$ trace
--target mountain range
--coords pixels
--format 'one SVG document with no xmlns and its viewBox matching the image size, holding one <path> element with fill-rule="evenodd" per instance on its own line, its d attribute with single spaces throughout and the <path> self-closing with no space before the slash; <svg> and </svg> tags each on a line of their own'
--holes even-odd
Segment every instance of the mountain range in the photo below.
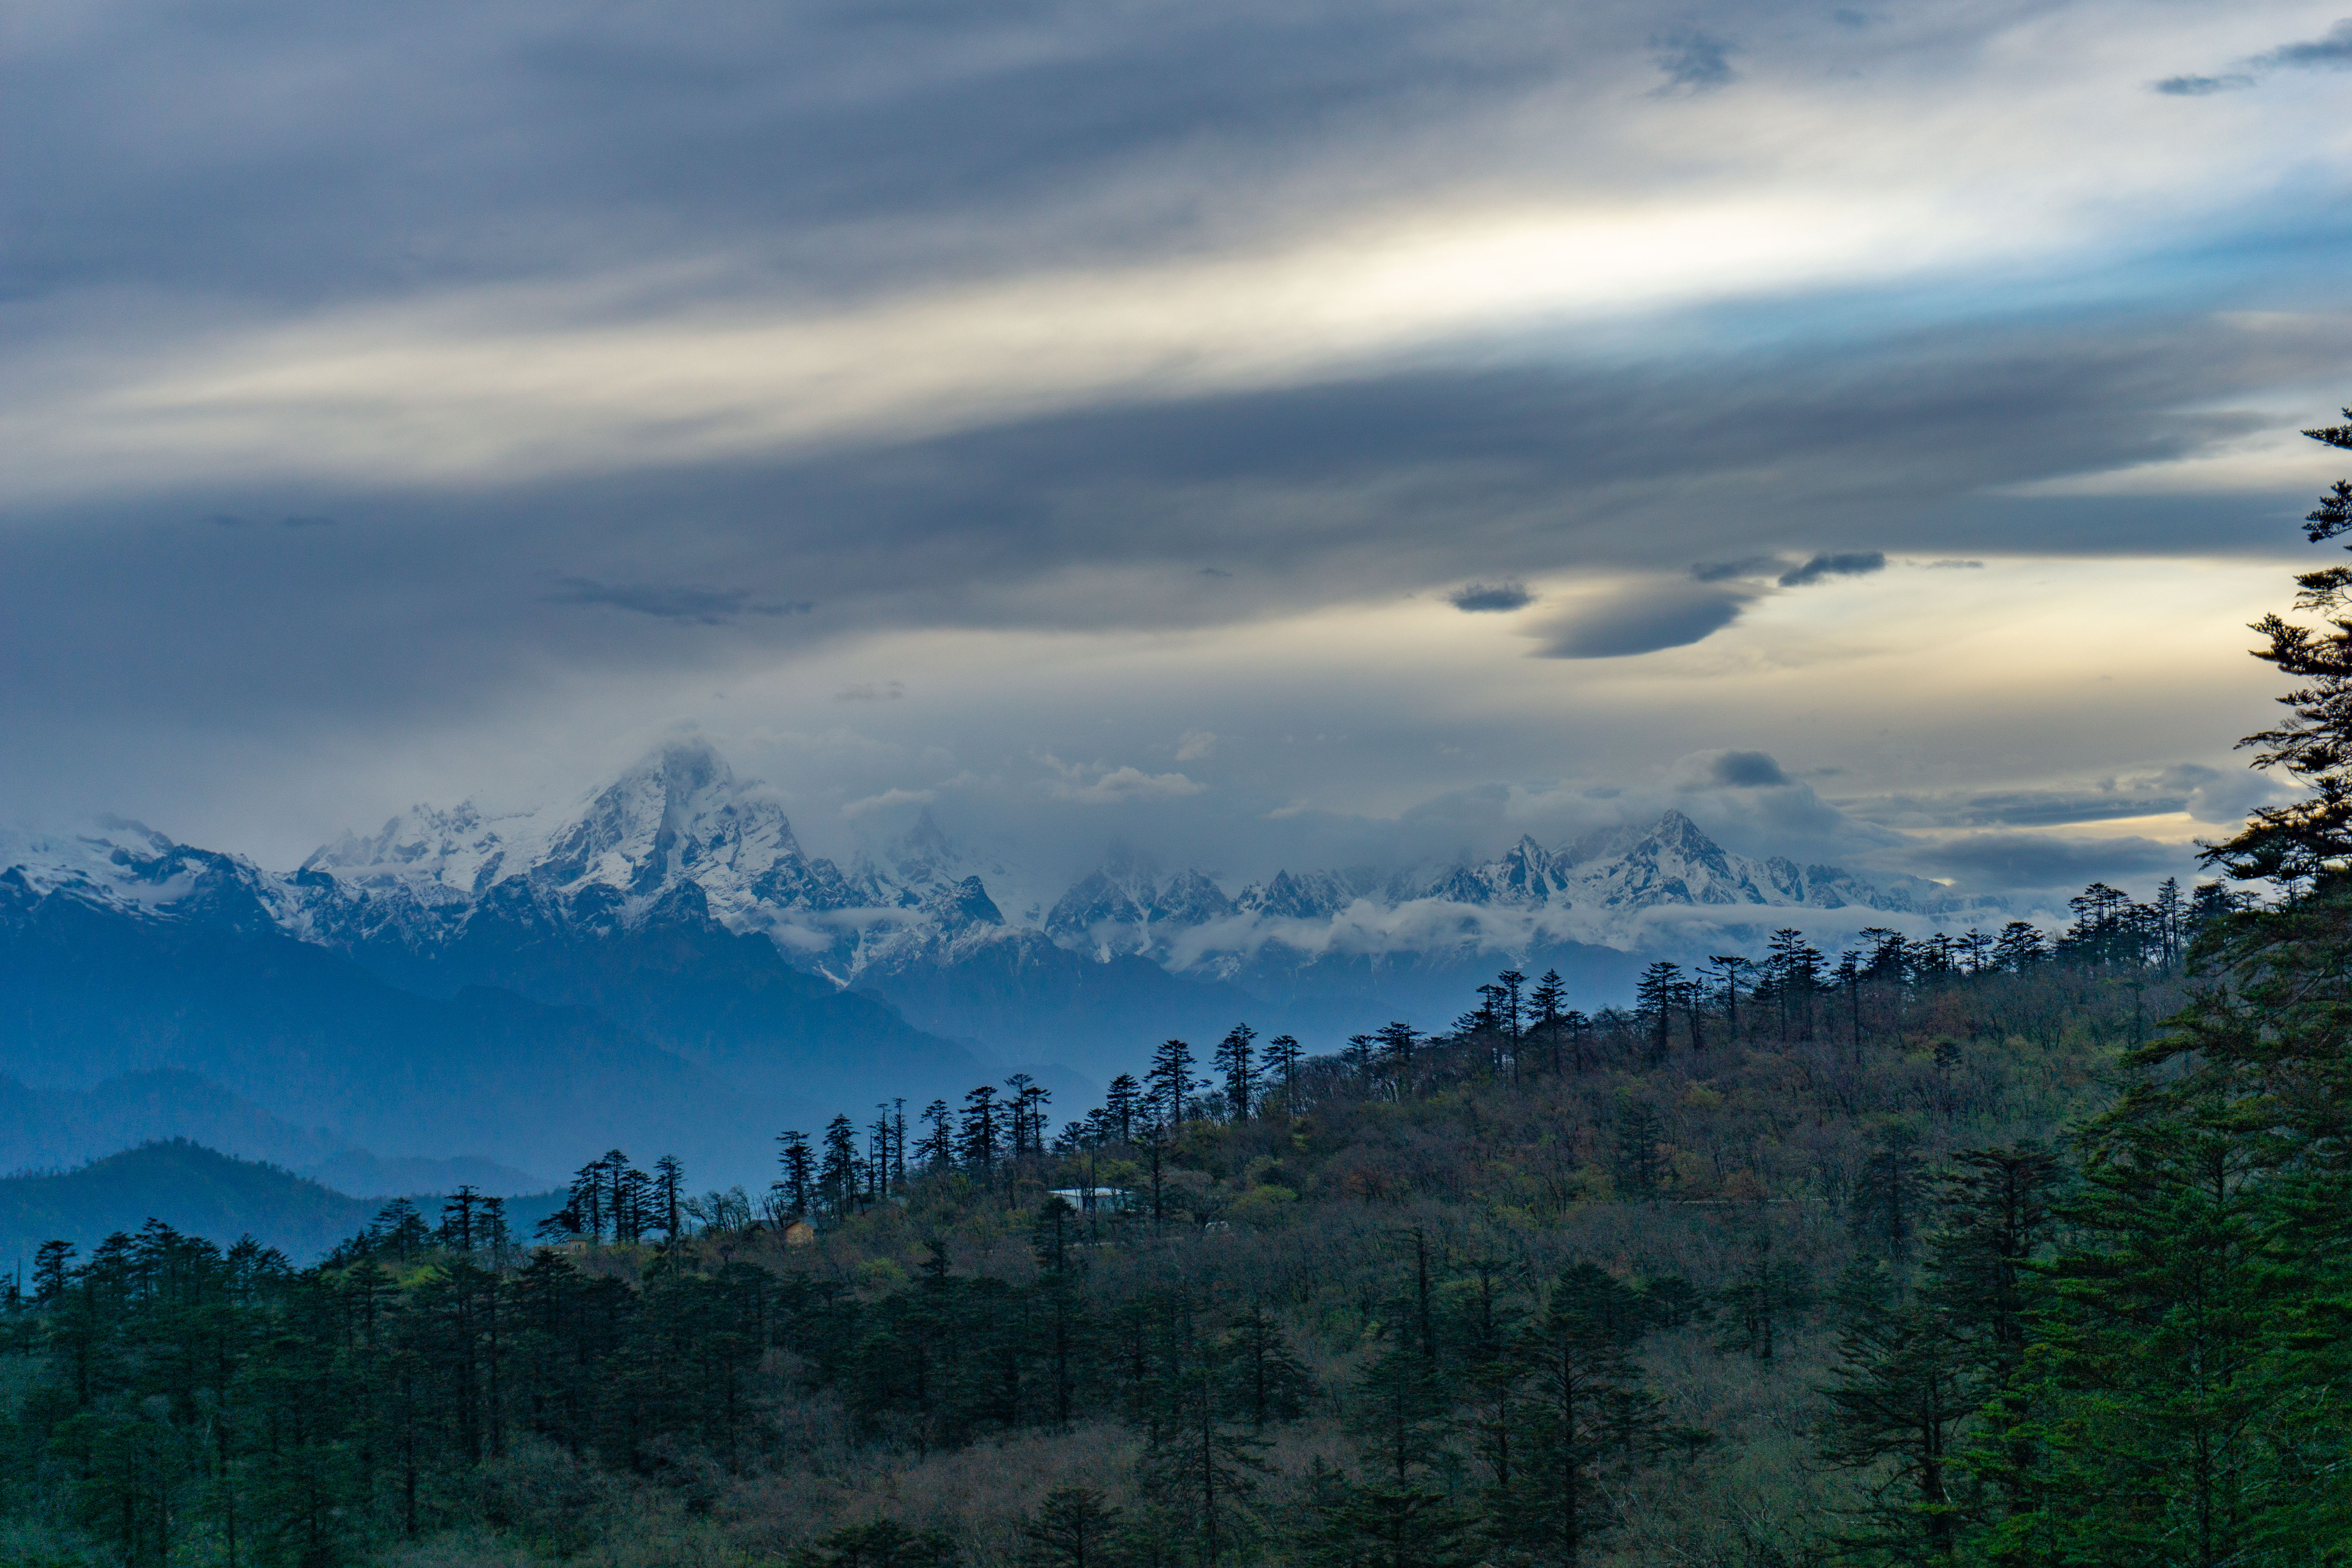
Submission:
<svg viewBox="0 0 2352 1568">
<path fill-rule="evenodd" d="M 358 1173 L 371 1161 L 490 1160 L 512 1188 L 560 1174 L 609 1145 L 677 1153 L 731 1180 L 758 1174 L 774 1131 L 903 1096 L 916 1105 L 1023 1069 L 1074 1104 L 1168 1035 L 1214 1037 L 1243 1018 L 1324 1049 L 1393 1016 L 1441 1026 L 1501 963 L 1559 968 L 1587 1005 L 1621 998 L 1644 956 L 1717 940 L 1724 927 L 1802 924 L 1801 910 L 1970 916 L 1932 882 L 1870 884 L 1836 868 L 1727 852 L 1681 813 L 1549 847 L 1527 837 L 1494 859 L 1400 871 L 1286 870 L 1229 892 L 1214 877 L 1120 855 L 1012 920 L 991 890 L 1021 876 L 956 844 L 927 815 L 900 838 L 846 865 L 805 851 L 775 793 L 736 777 L 711 746 L 671 743 L 573 805 L 507 815 L 417 806 L 369 835 L 347 834 L 286 873 L 115 819 L 89 834 L 32 836 L 0 846 L 0 1071 L 15 1082 L 0 1081 L 0 1165 L 58 1165 L 109 1137 L 197 1137 L 240 1154 Z"/>
</svg>

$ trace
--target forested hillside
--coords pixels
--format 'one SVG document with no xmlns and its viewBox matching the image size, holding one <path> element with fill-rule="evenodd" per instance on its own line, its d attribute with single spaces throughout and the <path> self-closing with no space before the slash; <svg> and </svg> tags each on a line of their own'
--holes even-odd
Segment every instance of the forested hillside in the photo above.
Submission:
<svg viewBox="0 0 2352 1568">
<path fill-rule="evenodd" d="M 2147 904 L 2094 883 L 2057 942 L 2027 922 L 1917 942 L 1884 929 L 1833 959 L 1790 927 L 1759 952 L 1645 969 L 1634 1011 L 1576 1012 L 1556 973 L 1500 973 L 1445 1032 L 1392 1024 L 1326 1056 L 1238 1024 L 1205 1051 L 1175 1038 L 1057 1131 L 1048 1092 L 1028 1078 L 780 1134 L 773 1183 L 697 1193 L 677 1158 L 595 1154 L 528 1237 L 499 1199 L 460 1187 L 434 1217 L 398 1201 L 310 1268 L 246 1238 L 224 1248 L 153 1220 L 89 1251 L 52 1241 L 5 1298 L 0 1490 L 14 1559 L 46 1563 L 754 1564 L 854 1568 L 1557 1564 L 2305 1564 L 2352 1561 L 2352 567 L 2298 579 L 2333 632 L 2268 618 L 2263 657 L 2297 682 L 2255 758 L 2309 786 L 2208 854 L 2260 897 L 2166 882 Z M 2315 542 L 2352 531 L 2349 481 L 2310 515 Z M 2352 425 L 2311 434 L 2352 450 Z"/>
<path fill-rule="evenodd" d="M 2210 897 L 2086 894 L 2054 949 L 2027 928 L 1907 944 L 1893 932 L 1834 962 L 1784 931 L 1754 964 L 1654 965 L 1643 1007 L 1586 1018 L 1539 977 L 1501 975 L 1454 1027 L 1428 1037 L 1402 1026 L 1309 1058 L 1240 1026 L 1209 1047 L 1169 1042 L 1148 1079 L 1053 1131 L 1055 1116 L 1033 1084 L 781 1139 L 774 1187 L 699 1193 L 676 1161 L 590 1160 L 565 1207 L 530 1236 L 461 1193 L 436 1216 L 391 1208 L 320 1268 L 154 1226 L 86 1256 L 50 1249 L 10 1307 L 11 1375 L 5 1477 L 22 1557 L 56 1563 L 1807 1563 L 1860 1559 L 2093 1562 L 2055 1552 L 2129 1527 L 2150 1543 L 2132 1561 L 2221 1561 L 2172 1550 L 2200 1510 L 2234 1510 L 2236 1538 L 2312 1539 L 2313 1510 L 2335 1507 L 2331 1363 L 2296 1350 L 2333 1331 L 2305 1300 L 2336 1219 L 2324 1170 L 2257 1179 L 2280 1152 L 2226 1115 L 2224 1069 L 2164 1068 L 2180 1048 L 2157 1024 L 2188 995 L 2184 944 L 2300 964 L 2315 930 L 2342 931 L 2336 901 L 2233 916 Z M 2192 1028 L 2229 1037 L 2241 1005 L 2206 996 Z M 2281 1215 L 2303 1216 L 2295 1265 L 2279 1243 Z M 2116 1500 L 2084 1536 L 2092 1491 Z"/>
</svg>

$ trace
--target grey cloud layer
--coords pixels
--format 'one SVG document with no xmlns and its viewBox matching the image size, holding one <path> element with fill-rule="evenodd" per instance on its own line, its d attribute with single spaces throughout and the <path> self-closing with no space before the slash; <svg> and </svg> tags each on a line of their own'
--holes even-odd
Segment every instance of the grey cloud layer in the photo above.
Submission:
<svg viewBox="0 0 2352 1568">
<path fill-rule="evenodd" d="M 784 464 L 727 464 L 477 492 L 220 493 L 26 514 L 0 532 L 0 666 L 26 675 L 0 690 L 0 719 L 113 711 L 299 724 L 337 710 L 403 710 L 473 699 L 527 668 L 712 669 L 890 626 L 1144 627 L 1231 624 L 1321 602 L 1417 592 L 1494 569 L 1686 573 L 1686 562 L 1732 559 L 1743 573 L 1812 572 L 1811 558 L 1868 560 L 1843 543 L 1916 551 L 2195 552 L 2293 548 L 2292 529 L 2247 526 L 2245 499 L 2003 500 L 1989 490 L 2055 474 L 2178 457 L 2266 422 L 2260 416 L 2182 406 L 2339 365 L 2352 331 L 2323 321 L 2292 336 L 2158 316 L 2066 331 L 1981 322 L 1852 344 L 1715 356 L 1700 363 L 1414 373 L 1256 394 L 1118 407 Z M 1638 592 L 1551 644 L 1564 658 L 1622 655 L 1689 640 L 1732 619 L 1746 587 L 1685 578 Z M 219 528 L 219 516 L 331 515 L 333 529 Z M 2289 521 L 2303 497 L 2270 502 Z"/>
<path fill-rule="evenodd" d="M 2277 550 L 2299 497 L 2016 500 L 2003 487 L 2184 456 L 2307 416 L 2271 394 L 2341 373 L 2352 330 L 2336 316 L 2333 251 L 2267 244 L 2169 275 L 2166 236 L 2145 237 L 2137 272 L 2104 253 L 2063 261 L 2047 295 L 2007 274 L 1921 282 L 1775 284 L 1590 341 L 1547 320 L 1512 322 L 1466 348 L 1421 348 L 1217 388 L 1123 384 L 1051 415 L 993 408 L 946 436 L 870 434 L 787 452 L 632 463 L 580 478 L 184 481 L 74 503 L 0 500 L 0 803 L 105 779 L 247 770 L 258 751 L 370 757 L 410 738 L 523 710 L 566 683 L 644 705 L 910 627 L 1124 634 L 1264 622 L 1324 605 L 1447 595 L 1516 658 L 1521 622 L 1557 613 L 1552 583 L 1632 583 L 1535 647 L 1563 658 L 1624 658 L 1706 637 L 1757 595 L 1875 572 L 1885 552 L 2195 553 Z M 1367 210 L 1418 216 L 1443 234 L 1470 195 L 1539 205 L 1567 192 L 1632 204 L 1706 160 L 1673 136 L 1645 150 L 1619 135 L 1632 114 L 1697 115 L 1752 99 L 1764 142 L 1843 101 L 1811 86 L 1891 72 L 1926 99 L 1983 39 L 2064 8 L 2025 2 L 1828 15 L 1813 5 L 1473 2 L 717 6 L 268 3 L 226 5 L 33 5 L 8 34 L 0 328 L 16 408 L 165 328 L 196 341 L 321 310 L 429 310 L 461 287 L 510 287 L 515 310 L 619 322 L 683 319 L 746 297 L 808 304 L 1293 239 Z M 1129 798 L 1192 809 L 1171 760 L 1119 754 L 1073 785 L 1101 816 Z M 1770 794 L 1775 832 L 1809 833 L 1803 793 L 1755 751 L 1727 752 L 1694 787 Z M 897 665 L 824 688 L 851 719 L 915 709 L 926 671 Z M 2261 68 L 2324 65 L 2333 33 Z M 2231 313 L 2305 314 L 2289 331 Z"/>
<path fill-rule="evenodd" d="M 2352 70 L 2352 18 L 2337 22 L 2323 37 L 2287 43 L 2242 61 L 2242 68 L 2213 74 L 2185 74 L 2164 79 L 2153 84 L 2156 91 L 2170 96 L 2195 98 L 2254 87 L 2263 74 L 2278 69 Z"/>
<path fill-rule="evenodd" d="M 15 297 L 116 285 L 293 300 L 693 255 L 759 268 L 788 263 L 797 287 L 865 287 L 883 274 L 1007 260 L 1032 244 L 1042 214 L 1050 243 L 1120 249 L 1178 237 L 1233 195 L 1295 166 L 1401 143 L 1562 84 L 1616 78 L 1637 92 L 1661 79 L 1645 57 L 1650 24 L 1639 4 L 1423 5 L 1305 0 L 1272 5 L 1080 4 L 1037 0 L 961 6 L 710 4 L 688 17 L 646 4 L 582 8 L 530 0 L 488 8 L 438 0 L 395 7 L 278 3 L 236 5 L 32 5 L 11 42 L 13 89 L 0 111 L 16 228 L 5 275 Z M 1691 32 L 1662 67 L 1674 79 L 1714 79 L 1706 35 Z"/>
</svg>

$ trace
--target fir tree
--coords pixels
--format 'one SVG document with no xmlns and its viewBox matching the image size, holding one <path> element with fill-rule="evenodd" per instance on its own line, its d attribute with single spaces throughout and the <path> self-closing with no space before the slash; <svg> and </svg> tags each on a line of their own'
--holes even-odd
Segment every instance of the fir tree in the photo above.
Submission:
<svg viewBox="0 0 2352 1568">
<path fill-rule="evenodd" d="M 1253 1044 L 1256 1034 L 1246 1023 L 1237 1024 L 1223 1038 L 1213 1052 L 1213 1064 L 1221 1073 L 1227 1114 L 1236 1123 L 1250 1119 L 1261 1070 L 1256 1064 Z"/>
<path fill-rule="evenodd" d="M 1024 1568 L 1115 1568 L 1123 1559 L 1119 1540 L 1123 1510 L 1108 1506 L 1101 1491 L 1082 1486 L 1063 1486 L 1047 1492 L 1034 1514 L 1021 1522 L 1020 1531 L 1023 1545 L 1020 1559 Z"/>
<path fill-rule="evenodd" d="M 1141 1087 L 1131 1074 L 1122 1072 L 1112 1079 L 1106 1092 L 1105 1110 L 1114 1129 L 1118 1142 L 1124 1144 L 1135 1142 L 1135 1121 L 1142 1104 Z"/>
<path fill-rule="evenodd" d="M 794 1129 L 780 1134 L 777 1141 L 782 1145 L 780 1159 L 782 1173 L 779 1184 L 783 1198 L 792 1215 L 803 1216 L 814 1212 L 817 1189 L 816 1167 L 813 1150 L 805 1133 Z"/>
<path fill-rule="evenodd" d="M 1267 1077 L 1279 1084 L 1287 1109 L 1295 1115 L 1297 1111 L 1297 1069 L 1304 1057 L 1304 1051 L 1296 1037 L 1286 1034 L 1275 1037 L 1267 1044 L 1265 1053 L 1265 1070 Z"/>
<path fill-rule="evenodd" d="M 1189 1043 L 1178 1038 L 1168 1038 L 1155 1048 L 1152 1063 L 1145 1080 L 1149 1089 L 1147 1099 L 1154 1122 L 1163 1130 L 1173 1130 L 1185 1118 L 1187 1099 L 1197 1085 L 1192 1076 L 1194 1058 Z"/>
</svg>

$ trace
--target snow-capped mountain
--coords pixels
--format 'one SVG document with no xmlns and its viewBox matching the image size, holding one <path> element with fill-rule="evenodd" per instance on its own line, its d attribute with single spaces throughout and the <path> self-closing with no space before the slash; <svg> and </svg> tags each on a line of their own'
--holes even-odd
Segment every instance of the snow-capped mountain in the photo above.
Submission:
<svg viewBox="0 0 2352 1568">
<path fill-rule="evenodd" d="M 633 928 L 689 889 L 715 921 L 733 931 L 766 934 L 786 952 L 849 973 L 884 955 L 928 952 L 973 926 L 1003 926 L 1003 919 L 959 849 L 927 817 L 893 847 L 887 861 L 843 867 L 803 850 L 779 799 L 761 784 L 740 781 L 707 742 L 667 745 L 605 786 L 571 805 L 487 817 L 470 804 L 446 809 L 415 806 L 364 838 L 352 833 L 314 853 L 292 878 L 289 924 L 308 937 L 333 943 L 390 939 L 425 946 L 454 939 L 485 906 L 579 926 Z"/>
<path fill-rule="evenodd" d="M 252 930 L 283 927 L 294 917 L 288 879 L 274 876 L 245 858 L 183 845 L 138 822 L 103 817 L 92 832 L 66 835 L 0 835 L 0 907 L 28 907 L 52 896 L 134 913 Z"/>
<path fill-rule="evenodd" d="M 476 1108 L 542 1097 L 541 1078 L 467 1087 L 509 1055 L 455 1043 L 535 1032 L 543 1068 L 592 1100 L 606 1082 L 667 1082 L 656 1101 L 629 1090 L 599 1115 L 684 1117 L 679 1105 L 720 1082 L 745 1105 L 857 1105 L 879 1093 L 960 1093 L 991 1067 L 1108 1078 L 1170 1035 L 1213 1038 L 1244 1018 L 1324 1047 L 1393 1017 L 1441 1023 L 1497 967 L 1559 968 L 1583 1005 L 1622 1002 L 1643 961 L 1758 947 L 1774 927 L 1800 925 L 1824 942 L 1869 923 L 1965 926 L 1997 915 L 1910 878 L 1875 886 L 1834 867 L 1729 853 L 1680 813 L 1551 847 L 1526 837 L 1490 859 L 1401 869 L 1286 869 L 1236 889 L 1195 868 L 1160 869 L 1135 852 L 1119 852 L 1048 903 L 1013 868 L 965 850 L 929 820 L 846 864 L 806 851 L 777 793 L 735 775 L 709 744 L 677 742 L 572 803 L 515 814 L 419 806 L 279 872 L 119 820 L 89 833 L 0 839 L 0 985 L 40 995 L 56 1021 L 8 1034 L 0 1005 L 0 1068 L 72 1079 L 81 1059 L 211 1073 L 276 1114 L 396 1154 L 498 1153 L 491 1143 L 403 1144 L 401 1128 L 457 1128 Z M 352 1087 L 424 1030 L 451 1063 L 415 1110 L 361 1125 Z M 61 953 L 142 974 L 168 964 L 220 1022 L 197 1039 L 160 991 L 143 1013 L 139 981 L 56 988 Z M 302 1059 L 345 1075 L 258 1088 L 251 1076 L 298 1037 Z M 281 997 L 277 978 L 314 963 L 337 978 Z M 606 1064 L 586 1076 L 556 1066 L 576 1048 Z M 219 960 L 173 957 L 233 937 Z"/>
<path fill-rule="evenodd" d="M 1787 911 L 1851 909 L 1965 919 L 1991 906 L 1960 906 L 1936 885 L 1911 878 L 1874 886 L 1838 868 L 1730 853 L 1679 812 L 1550 847 L 1527 837 L 1491 860 L 1400 871 L 1288 869 L 1231 892 L 1195 868 L 1162 874 L 1139 855 L 1123 851 L 1071 886 L 1034 927 L 1010 922 L 989 888 L 1007 868 L 974 859 L 925 816 L 908 836 L 846 868 L 803 850 L 775 793 L 738 777 L 707 742 L 666 745 L 610 784 L 565 806 L 488 816 L 473 805 L 413 808 L 366 837 L 348 833 L 284 875 L 123 822 L 97 836 L 25 840 L 7 846 L 5 875 L 33 895 L 52 891 L 162 913 L 273 923 L 291 934 L 338 948 L 390 943 L 423 951 L 451 943 L 484 917 L 550 929 L 629 931 L 686 900 L 730 931 L 764 935 L 796 961 L 846 983 L 920 964 L 956 964 L 988 944 L 1045 942 L 1083 957 L 1144 956 L 1166 968 L 1228 976 L 1268 950 L 1420 952 L 1432 944 L 1506 952 L 1562 941 L 1628 950 L 1664 944 L 1687 924 L 1787 923 Z"/>
<path fill-rule="evenodd" d="M 1185 870 L 1160 882 L 1130 863 L 1084 878 L 1049 913 L 1045 928 L 1059 942 L 1102 952 L 1155 953 L 1177 964 L 1231 973 L 1234 957 L 1274 942 L 1312 952 L 1337 939 L 1363 947 L 1410 948 L 1443 926 L 1446 943 L 1509 951 L 1561 940 L 1625 949 L 1671 944 L 1675 928 L 1785 921 L 1788 910 L 1858 909 L 1900 914 L 1966 916 L 1991 906 L 1964 905 L 1934 883 L 1906 878 L 1886 888 L 1867 883 L 1839 868 L 1744 857 L 1726 851 L 1680 812 L 1668 811 L 1655 824 L 1591 835 L 1555 849 L 1525 837 L 1496 859 L 1382 876 L 1370 871 L 1280 872 L 1228 898 L 1199 872 Z M 1453 911 L 1450 924 L 1434 918 L 1441 910 Z"/>
</svg>

